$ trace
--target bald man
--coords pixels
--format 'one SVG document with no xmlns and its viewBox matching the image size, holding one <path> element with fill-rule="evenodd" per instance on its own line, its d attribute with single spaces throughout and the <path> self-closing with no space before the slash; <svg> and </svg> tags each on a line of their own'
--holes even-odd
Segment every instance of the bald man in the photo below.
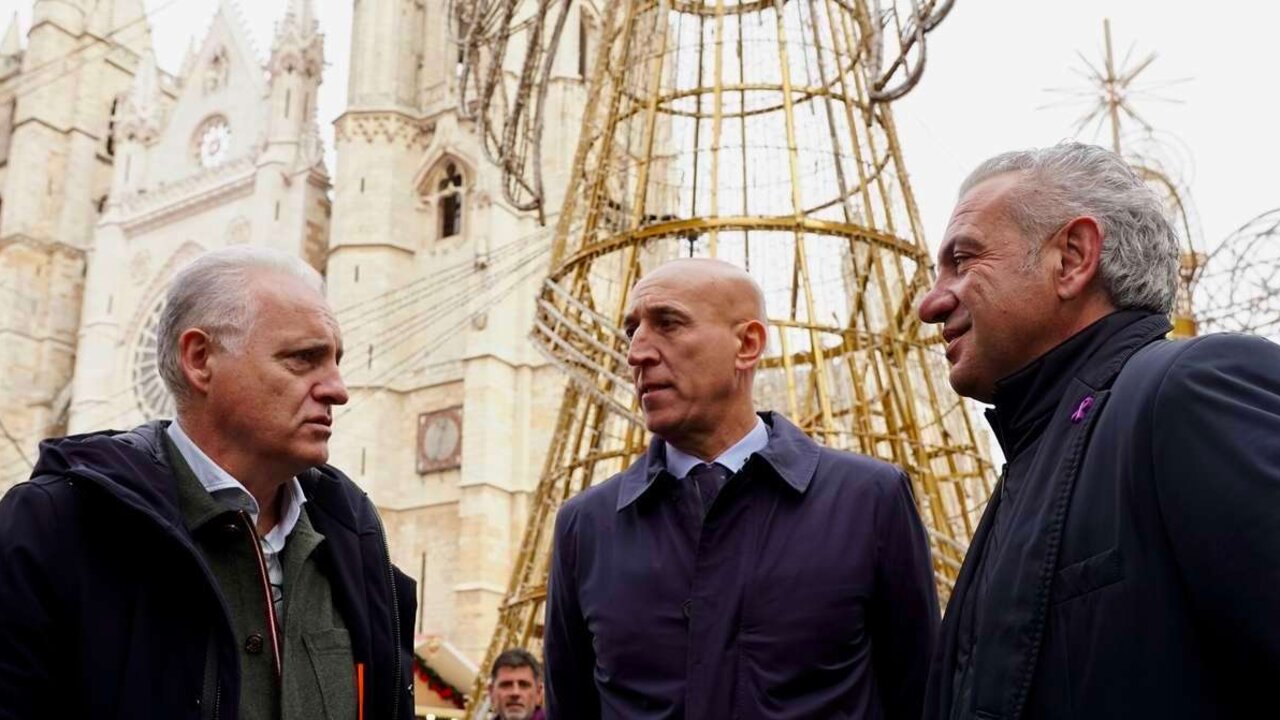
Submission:
<svg viewBox="0 0 1280 720">
<path fill-rule="evenodd" d="M 893 719 L 918 717 L 938 614 L 927 540 L 902 470 L 870 458 L 820 447 L 777 412 L 755 413 L 751 386 L 766 346 L 765 310 L 761 290 L 744 271 L 724 262 L 692 258 L 663 265 L 635 285 L 625 320 L 634 383 L 652 440 L 647 453 L 625 471 L 569 500 L 557 517 L 545 629 L 546 693 L 549 720 Z"/>
</svg>

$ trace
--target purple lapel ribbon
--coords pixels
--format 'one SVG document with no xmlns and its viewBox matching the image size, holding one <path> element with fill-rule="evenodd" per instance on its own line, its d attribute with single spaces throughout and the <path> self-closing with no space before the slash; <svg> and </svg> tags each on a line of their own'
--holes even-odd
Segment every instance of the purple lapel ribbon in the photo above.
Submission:
<svg viewBox="0 0 1280 720">
<path fill-rule="evenodd" d="M 1083 421 L 1087 413 L 1094 403 L 1094 395 L 1088 395 L 1082 399 L 1070 417 L 1072 424 L 1078 424 Z"/>
</svg>

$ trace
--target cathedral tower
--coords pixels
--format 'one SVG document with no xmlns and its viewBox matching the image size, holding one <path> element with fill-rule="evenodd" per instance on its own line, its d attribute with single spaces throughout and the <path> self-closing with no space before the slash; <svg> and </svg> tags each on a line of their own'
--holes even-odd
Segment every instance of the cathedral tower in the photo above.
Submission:
<svg viewBox="0 0 1280 720">
<path fill-rule="evenodd" d="M 106 205 L 114 155 L 112 136 L 113 115 L 144 55 L 150 52 L 152 37 L 139 0 L 36 0 L 25 50 L 20 45 L 16 22 L 9 27 L 0 46 L 0 297 L 0 407 L 4 408 L 4 438 L 0 439 L 0 490 L 28 475 L 37 440 L 65 429 L 80 315 L 84 273 L 94 227 Z"/>
<path fill-rule="evenodd" d="M 328 280 L 330 297 L 342 324 L 347 353 L 343 371 L 353 399 L 337 413 L 332 459 L 370 492 L 387 526 L 394 561 L 419 580 L 418 631 L 431 647 L 454 656 L 443 664 L 474 664 L 481 659 L 493 627 L 552 426 L 563 381 L 528 341 L 539 277 L 545 269 L 550 235 L 533 213 L 517 211 L 504 197 L 502 171 L 489 160 L 474 123 L 459 114 L 460 40 L 468 32 L 463 17 L 448 15 L 457 4 L 442 0 L 363 0 L 355 6 L 348 106 L 336 123 L 337 164 Z M 547 99 L 553 114 L 543 146 L 565 156 L 558 165 L 568 167 L 586 93 L 574 42 L 561 45 L 565 70 Z M 549 176 L 548 197 L 560 197 L 565 179 L 553 171 Z"/>
<path fill-rule="evenodd" d="M 315 100 L 323 64 L 322 41 L 308 0 L 294 0 L 279 23 L 269 60 L 259 58 L 231 2 L 221 0 L 203 41 L 194 49 L 177 78 L 158 71 L 149 52 L 145 55 L 132 85 L 118 107 L 114 131 L 116 167 L 104 213 L 95 230 L 86 281 L 68 429 L 73 432 L 130 426 L 146 419 L 172 416 L 172 402 L 156 372 L 154 333 L 165 290 L 174 274 L 203 251 L 240 243 L 270 246 L 300 256 L 322 270 L 328 248 L 329 185 L 317 132 Z"/>
</svg>

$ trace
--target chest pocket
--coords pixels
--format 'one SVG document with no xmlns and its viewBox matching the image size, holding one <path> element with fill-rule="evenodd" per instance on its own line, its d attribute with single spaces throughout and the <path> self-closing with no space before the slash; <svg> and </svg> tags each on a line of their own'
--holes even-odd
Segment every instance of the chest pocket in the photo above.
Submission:
<svg viewBox="0 0 1280 720">
<path fill-rule="evenodd" d="M 1055 574 L 1051 592 L 1052 604 L 1057 605 L 1063 603 L 1111 585 L 1123 579 L 1124 575 L 1121 552 L 1119 547 L 1115 547 L 1098 554 L 1062 568 Z"/>
<path fill-rule="evenodd" d="M 330 629 L 305 633 L 302 637 L 311 672 L 317 687 L 310 692 L 300 692 L 298 697 L 286 698 L 286 716 L 291 715 L 300 718 L 328 718 L 333 720 L 354 718 L 357 714 L 357 708 L 355 670 L 353 665 L 351 643 L 348 632 L 342 629 Z M 292 708 L 288 708 L 289 701 L 296 705 Z"/>
</svg>

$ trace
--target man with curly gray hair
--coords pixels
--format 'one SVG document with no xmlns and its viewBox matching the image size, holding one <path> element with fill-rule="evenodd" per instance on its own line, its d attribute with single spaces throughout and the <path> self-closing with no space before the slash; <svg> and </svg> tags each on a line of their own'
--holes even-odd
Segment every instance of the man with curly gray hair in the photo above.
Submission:
<svg viewBox="0 0 1280 720">
<path fill-rule="evenodd" d="M 1280 669 L 1280 433 L 1280 347 L 1256 336 L 1217 335 L 1177 341 L 1166 339 L 1177 282 L 1178 239 L 1159 199 L 1119 156 L 1099 147 L 1068 142 L 1053 147 L 1002 154 L 983 163 L 964 181 L 938 256 L 938 278 L 918 308 L 922 321 L 940 324 L 952 387 L 960 394 L 994 406 L 987 414 L 1007 462 L 970 546 L 947 609 L 929 679 L 924 716 L 932 720 L 975 718 L 1234 717 L 1257 712 Z"/>
</svg>

